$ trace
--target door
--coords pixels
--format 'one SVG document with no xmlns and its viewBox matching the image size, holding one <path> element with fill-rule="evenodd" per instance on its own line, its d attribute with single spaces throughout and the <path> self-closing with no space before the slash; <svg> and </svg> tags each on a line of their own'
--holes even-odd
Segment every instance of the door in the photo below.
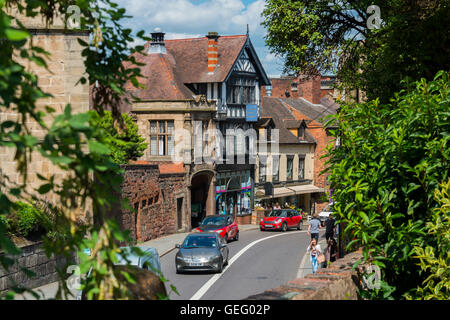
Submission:
<svg viewBox="0 0 450 320">
<path fill-rule="evenodd" d="M 293 212 L 292 210 L 288 210 L 287 213 L 287 215 L 288 227 L 292 227 L 296 226 L 294 213 Z"/>
<path fill-rule="evenodd" d="M 177 224 L 178 230 L 182 228 L 183 223 L 182 219 L 183 213 L 182 215 L 183 209 L 182 211 L 183 205 L 183 199 L 185 198 L 177 198 Z"/>
</svg>

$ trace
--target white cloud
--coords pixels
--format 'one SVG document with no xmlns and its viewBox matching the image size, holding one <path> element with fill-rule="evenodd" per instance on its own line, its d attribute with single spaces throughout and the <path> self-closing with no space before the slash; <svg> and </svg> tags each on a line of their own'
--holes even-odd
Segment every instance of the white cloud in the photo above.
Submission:
<svg viewBox="0 0 450 320">
<path fill-rule="evenodd" d="M 251 40 L 267 72 L 273 73 L 280 69 L 278 59 L 269 54 L 264 42 L 265 28 L 260 24 L 263 20 L 261 14 L 265 5 L 265 0 L 255 0 L 249 3 L 242 0 L 120 0 L 115 1 L 127 10 L 127 14 L 134 17 L 125 22 L 127 26 L 136 31 L 144 29 L 148 35 L 158 26 L 166 35 L 166 39 L 187 38 L 192 38 L 204 36 L 210 31 L 215 31 L 222 35 L 245 34 L 248 23 Z"/>
</svg>

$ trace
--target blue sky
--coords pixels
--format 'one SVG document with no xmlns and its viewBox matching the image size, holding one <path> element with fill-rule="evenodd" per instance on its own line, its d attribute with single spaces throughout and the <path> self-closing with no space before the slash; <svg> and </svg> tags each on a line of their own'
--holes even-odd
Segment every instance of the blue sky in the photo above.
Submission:
<svg viewBox="0 0 450 320">
<path fill-rule="evenodd" d="M 265 28 L 259 24 L 263 19 L 261 15 L 265 5 L 265 0 L 115 0 L 118 4 L 126 9 L 127 13 L 134 17 L 126 22 L 126 26 L 136 31 L 145 30 L 150 33 L 157 27 L 161 28 L 166 34 L 166 39 L 200 37 L 205 35 L 210 31 L 215 31 L 222 35 L 246 34 L 246 24 L 249 24 L 250 38 L 266 71 L 269 76 L 277 76 L 281 74 L 283 66 L 281 59 L 270 53 L 264 42 Z"/>
</svg>

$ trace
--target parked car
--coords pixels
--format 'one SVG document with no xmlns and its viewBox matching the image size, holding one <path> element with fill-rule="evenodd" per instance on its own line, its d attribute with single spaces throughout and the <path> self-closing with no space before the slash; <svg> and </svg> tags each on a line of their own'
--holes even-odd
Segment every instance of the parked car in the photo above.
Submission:
<svg viewBox="0 0 450 320">
<path fill-rule="evenodd" d="M 329 215 L 333 213 L 333 204 L 328 204 L 319 214 L 319 219 L 323 228 L 324 224 L 325 226 L 325 221 L 328 219 Z"/>
<path fill-rule="evenodd" d="M 280 230 L 284 232 L 291 228 L 295 227 L 299 230 L 301 230 L 302 222 L 302 218 L 301 214 L 297 211 L 292 209 L 277 209 L 271 211 L 268 216 L 265 217 L 260 220 L 260 231 L 269 230 Z"/>
<path fill-rule="evenodd" d="M 176 270 L 177 273 L 188 271 L 212 271 L 220 273 L 223 271 L 223 267 L 228 264 L 229 254 L 229 249 L 221 236 L 215 232 L 205 232 L 203 233 L 192 233 L 187 236 L 181 245 L 177 244 L 178 251 L 175 258 Z"/>
<path fill-rule="evenodd" d="M 125 260 L 122 255 L 118 253 L 116 255 L 118 261 L 114 266 L 124 266 L 129 265 L 148 270 L 154 273 L 159 277 L 161 273 L 161 265 L 159 255 L 156 248 L 150 247 L 143 247 L 137 247 L 142 250 L 144 254 L 140 256 L 132 250 L 132 247 L 121 247 L 122 252 L 127 256 Z M 80 290 L 77 294 L 76 300 L 82 300 L 82 291 Z M 87 255 L 92 255 L 92 250 L 88 249 L 84 251 Z M 89 277 L 92 269 L 90 269 L 87 275 Z"/>
<path fill-rule="evenodd" d="M 234 221 L 232 216 L 228 215 L 214 215 L 204 218 L 199 227 L 193 230 L 193 232 L 214 232 L 218 234 L 223 238 L 226 243 L 230 240 L 239 240 L 239 229 L 237 223 Z"/>
</svg>

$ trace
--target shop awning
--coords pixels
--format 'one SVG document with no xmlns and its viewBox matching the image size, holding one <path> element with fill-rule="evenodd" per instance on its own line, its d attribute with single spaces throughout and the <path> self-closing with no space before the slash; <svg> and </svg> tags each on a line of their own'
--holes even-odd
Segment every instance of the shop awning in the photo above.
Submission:
<svg viewBox="0 0 450 320">
<path fill-rule="evenodd" d="M 286 197 L 295 195 L 313 193 L 321 193 L 326 191 L 324 190 L 326 189 L 317 187 L 311 184 L 307 184 L 309 185 L 304 185 L 284 187 L 278 187 L 273 189 L 273 199 L 274 198 Z M 265 196 L 264 189 L 258 189 L 255 194 L 256 198 L 261 199 L 267 199 L 272 198 L 272 196 Z"/>
</svg>

